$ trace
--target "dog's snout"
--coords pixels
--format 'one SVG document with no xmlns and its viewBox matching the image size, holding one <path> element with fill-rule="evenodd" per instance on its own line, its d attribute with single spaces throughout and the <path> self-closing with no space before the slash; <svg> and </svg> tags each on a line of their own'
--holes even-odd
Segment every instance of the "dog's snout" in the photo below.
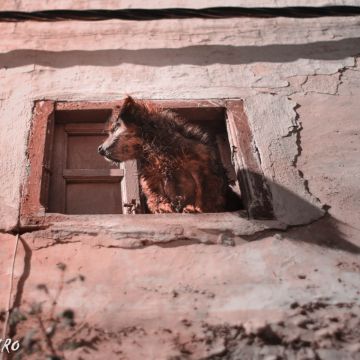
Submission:
<svg viewBox="0 0 360 360">
<path fill-rule="evenodd" d="M 102 145 L 101 144 L 98 148 L 98 153 L 103 156 L 106 154 L 106 153 Z"/>
</svg>

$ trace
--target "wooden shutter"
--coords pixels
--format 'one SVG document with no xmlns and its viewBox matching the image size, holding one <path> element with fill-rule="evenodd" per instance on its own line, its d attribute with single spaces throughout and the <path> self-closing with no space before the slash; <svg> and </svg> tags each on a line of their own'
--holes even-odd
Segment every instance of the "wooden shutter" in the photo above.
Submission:
<svg viewBox="0 0 360 360">
<path fill-rule="evenodd" d="M 56 117 L 53 138 L 53 145 L 51 165 L 51 171 L 48 206 L 47 212 L 74 214 L 118 214 L 131 211 L 131 207 L 125 205 L 132 201 L 137 205 L 139 201 L 139 189 L 136 162 L 128 162 L 120 168 L 108 162 L 96 152 L 98 147 L 107 137 L 104 131 L 105 120 L 103 116 L 97 118 L 86 109 L 87 114 L 78 116 L 79 111 L 67 111 Z"/>
</svg>

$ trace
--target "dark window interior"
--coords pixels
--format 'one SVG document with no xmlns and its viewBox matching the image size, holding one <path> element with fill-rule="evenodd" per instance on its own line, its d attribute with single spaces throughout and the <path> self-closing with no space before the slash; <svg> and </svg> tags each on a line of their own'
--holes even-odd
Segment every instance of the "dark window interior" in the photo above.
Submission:
<svg viewBox="0 0 360 360">
<path fill-rule="evenodd" d="M 237 179 L 234 167 L 231 160 L 232 156 L 226 126 L 226 108 L 222 107 L 212 107 L 192 108 L 173 108 L 172 110 L 176 112 L 188 121 L 193 123 L 203 128 L 206 132 L 210 133 L 216 142 L 220 158 L 224 167 L 231 186 L 234 192 L 240 196 L 240 188 Z"/>
</svg>

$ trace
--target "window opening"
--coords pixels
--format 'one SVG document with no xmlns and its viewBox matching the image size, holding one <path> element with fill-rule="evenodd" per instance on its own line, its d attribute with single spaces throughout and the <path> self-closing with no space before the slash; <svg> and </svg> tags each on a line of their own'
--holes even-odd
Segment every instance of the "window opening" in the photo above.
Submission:
<svg viewBox="0 0 360 360">
<path fill-rule="evenodd" d="M 21 213 L 22 223 L 29 224 L 38 223 L 38 217 L 53 213 L 72 214 L 112 214 L 147 213 L 144 199 L 139 192 L 138 166 L 135 160 L 122 163 L 120 168 L 105 161 L 103 157 L 97 154 L 97 148 L 107 136 L 105 125 L 117 116 L 122 103 L 118 101 L 105 103 L 36 101 L 29 143 L 28 154 L 30 170 L 22 200 Z M 219 157 L 227 174 L 232 190 L 242 198 L 243 206 L 251 218 L 273 218 L 271 197 L 256 156 L 252 150 L 252 135 L 241 100 L 214 101 L 198 100 L 181 100 L 179 101 L 153 101 L 161 106 L 173 110 L 188 121 L 197 125 L 209 132 L 216 141 Z M 239 210 L 240 206 L 236 204 L 228 204 L 227 211 Z"/>
</svg>

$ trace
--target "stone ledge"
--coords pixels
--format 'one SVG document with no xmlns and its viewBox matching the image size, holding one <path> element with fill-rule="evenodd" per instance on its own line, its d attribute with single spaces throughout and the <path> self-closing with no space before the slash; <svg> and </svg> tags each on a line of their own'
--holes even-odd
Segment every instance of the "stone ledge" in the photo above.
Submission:
<svg viewBox="0 0 360 360">
<path fill-rule="evenodd" d="M 231 246 L 245 242 L 243 238 L 267 230 L 285 230 L 287 225 L 275 220 L 251 220 L 244 217 L 241 213 L 234 212 L 231 213 L 195 214 L 121 215 L 72 215 L 52 214 L 44 217 L 44 228 L 29 233 L 25 236 L 33 240 L 35 249 L 39 249 L 65 243 L 82 242 L 91 246 L 102 247 L 138 248 L 154 244 L 164 244 L 172 241 L 183 240 L 207 244 L 220 244 Z"/>
</svg>

